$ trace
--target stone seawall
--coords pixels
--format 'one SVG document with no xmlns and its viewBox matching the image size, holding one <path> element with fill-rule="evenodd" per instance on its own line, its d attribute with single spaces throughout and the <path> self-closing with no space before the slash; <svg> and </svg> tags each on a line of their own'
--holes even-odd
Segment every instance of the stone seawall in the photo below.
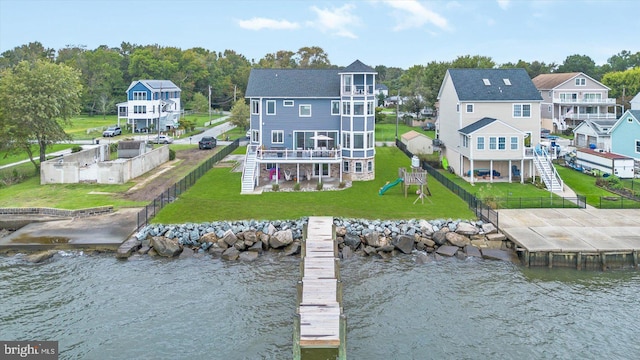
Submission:
<svg viewBox="0 0 640 360">
<path fill-rule="evenodd" d="M 506 239 L 492 224 L 479 221 L 445 220 L 380 220 L 344 219 L 334 218 L 334 224 L 341 258 L 345 259 L 355 255 L 387 258 L 402 254 L 418 253 L 418 261 L 428 261 L 435 256 L 479 257 L 512 260 L 513 252 L 509 250 Z M 171 225 L 157 224 L 147 226 L 133 236 L 120 247 L 117 253 L 117 258 L 127 258 L 133 254 L 172 257 L 183 257 L 209 255 L 231 261 L 238 260 L 253 261 L 266 251 L 277 251 L 287 255 L 299 255 L 304 228 L 307 222 L 306 218 L 296 220 L 270 221 L 227 221 L 207 223 Z"/>
</svg>

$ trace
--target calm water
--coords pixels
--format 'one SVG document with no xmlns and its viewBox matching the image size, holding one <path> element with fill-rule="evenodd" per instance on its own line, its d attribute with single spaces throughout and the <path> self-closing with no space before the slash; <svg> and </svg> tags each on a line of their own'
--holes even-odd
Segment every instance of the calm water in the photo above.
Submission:
<svg viewBox="0 0 640 360">
<path fill-rule="evenodd" d="M 293 317 L 299 268 L 297 259 L 268 255 L 251 264 L 231 263 L 209 259 L 170 260 L 143 258 L 123 262 L 106 255 L 91 256 L 80 253 L 67 253 L 43 264 L 27 264 L 18 256 L 0 258 L 0 340 L 58 340 L 62 359 L 289 359 L 292 354 Z M 452 259 L 420 265 L 415 264 L 411 256 L 388 260 L 354 259 L 341 263 L 345 308 L 348 318 L 347 347 L 349 359 L 635 359 L 640 358 L 640 271 L 580 272 L 572 270 L 531 270 L 503 262 Z"/>
</svg>

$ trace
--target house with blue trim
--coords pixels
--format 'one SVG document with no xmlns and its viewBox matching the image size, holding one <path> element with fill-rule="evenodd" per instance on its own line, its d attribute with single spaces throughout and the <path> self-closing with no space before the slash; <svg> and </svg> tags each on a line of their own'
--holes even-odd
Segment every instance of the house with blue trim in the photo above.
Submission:
<svg viewBox="0 0 640 360">
<path fill-rule="evenodd" d="M 312 180 L 320 182 L 329 179 L 356 181 L 373 180 L 375 175 L 375 138 L 376 74 L 374 69 L 357 60 L 343 69 L 252 69 L 245 94 L 250 106 L 250 139 L 245 160 L 242 182 L 242 193 L 252 193 L 265 181 L 261 174 L 269 172 L 269 182 Z"/>
<path fill-rule="evenodd" d="M 471 183 L 478 181 L 518 181 L 523 183 L 525 179 L 539 176 L 551 191 L 562 191 L 562 181 L 551 163 L 551 157 L 540 144 L 540 105 L 543 99 L 524 69 L 448 69 L 438 94 L 439 109 L 436 124 L 436 133 L 441 145 L 442 153 L 450 170 Z"/>
<path fill-rule="evenodd" d="M 127 97 L 127 102 L 117 104 L 118 124 L 119 126 L 121 121 L 125 121 L 131 128 L 133 132 L 148 132 L 167 131 L 178 127 L 179 123 L 180 115 L 182 111 L 180 97 L 182 90 L 169 80 L 138 80 L 132 82 L 126 91 Z"/>
</svg>

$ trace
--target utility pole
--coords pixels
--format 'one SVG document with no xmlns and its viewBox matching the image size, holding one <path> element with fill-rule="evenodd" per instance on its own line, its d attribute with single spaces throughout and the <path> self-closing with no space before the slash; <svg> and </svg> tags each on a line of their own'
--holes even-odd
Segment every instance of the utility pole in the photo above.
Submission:
<svg viewBox="0 0 640 360">
<path fill-rule="evenodd" d="M 399 108 L 400 96 L 400 92 L 398 89 L 398 92 L 396 104 L 396 121 L 395 138 L 397 142 L 398 136 L 398 131 L 399 113 Z"/>
<path fill-rule="evenodd" d="M 234 85 L 234 105 L 237 100 L 236 98 L 237 96 L 237 85 Z"/>
<path fill-rule="evenodd" d="M 208 88 L 208 101 L 209 105 L 208 109 L 209 115 L 209 126 L 211 123 L 211 85 L 209 85 Z"/>
</svg>

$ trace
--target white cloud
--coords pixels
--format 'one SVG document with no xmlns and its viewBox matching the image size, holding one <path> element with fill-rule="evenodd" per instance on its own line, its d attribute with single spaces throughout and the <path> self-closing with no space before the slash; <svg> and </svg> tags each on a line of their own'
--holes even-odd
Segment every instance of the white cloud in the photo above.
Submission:
<svg viewBox="0 0 640 360">
<path fill-rule="evenodd" d="M 445 30 L 449 29 L 449 25 L 447 19 L 431 10 L 426 8 L 422 4 L 415 0 L 402 1 L 386 0 L 385 3 L 389 6 L 397 10 L 394 14 L 397 20 L 397 24 L 393 30 L 398 31 L 413 28 L 421 28 L 425 23 L 430 23 L 441 29 Z"/>
<path fill-rule="evenodd" d="M 339 8 L 327 9 L 321 9 L 313 5 L 311 9 L 316 13 L 317 17 L 316 21 L 309 22 L 309 25 L 318 28 L 323 32 L 327 32 L 338 36 L 356 39 L 357 37 L 351 30 L 360 26 L 361 22 L 360 18 L 351 12 L 356 6 L 349 4 L 347 4 Z"/>
<path fill-rule="evenodd" d="M 299 28 L 299 24 L 294 22 L 290 22 L 286 20 L 277 20 L 265 18 L 256 17 L 246 20 L 239 20 L 237 21 L 240 27 L 245 29 L 252 30 L 272 29 L 275 30 L 290 30 Z"/>
<path fill-rule="evenodd" d="M 509 8 L 510 4 L 510 0 L 497 0 L 498 6 L 504 10 L 507 10 Z"/>
</svg>

